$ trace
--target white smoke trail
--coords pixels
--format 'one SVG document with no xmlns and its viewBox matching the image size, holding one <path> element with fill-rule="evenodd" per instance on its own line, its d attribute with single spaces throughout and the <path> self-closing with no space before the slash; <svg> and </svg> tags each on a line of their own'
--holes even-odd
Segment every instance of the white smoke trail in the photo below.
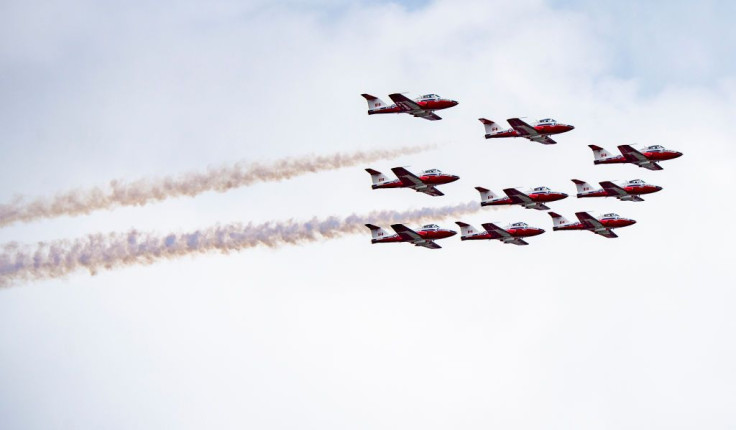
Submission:
<svg viewBox="0 0 736 430">
<path fill-rule="evenodd" d="M 275 247 L 291 244 L 298 244 L 339 237 L 349 234 L 362 233 L 371 236 L 363 224 L 417 223 L 429 219 L 434 220 L 445 219 L 479 211 L 481 207 L 476 201 L 437 208 L 426 208 L 404 211 L 376 211 L 363 215 L 354 214 L 344 218 L 339 217 L 317 218 L 302 222 L 292 220 L 277 222 L 220 225 L 188 233 L 161 235 L 133 231 L 126 233 L 94 234 L 83 238 L 40 243 L 35 246 L 23 245 L 14 242 L 4 245 L 0 258 L 0 286 L 10 286 L 13 282 L 62 277 L 81 269 L 87 269 L 92 275 L 103 269 L 109 269 L 138 264 L 152 264 L 160 260 L 215 251 L 225 253 L 258 246 Z"/>
<path fill-rule="evenodd" d="M 120 180 L 113 180 L 105 187 L 98 187 L 64 192 L 50 198 L 40 198 L 30 201 L 23 197 L 18 197 L 12 202 L 0 205 L 0 227 L 16 222 L 26 222 L 43 218 L 50 218 L 65 215 L 80 215 L 103 209 L 110 209 L 123 206 L 140 206 L 174 197 L 193 196 L 209 191 L 223 192 L 236 188 L 250 185 L 254 183 L 280 181 L 304 174 L 337 169 L 425 151 L 434 148 L 433 144 L 381 150 L 361 151 L 320 156 L 314 155 L 281 159 L 271 163 L 237 163 L 233 165 L 211 168 L 205 172 L 192 172 L 175 177 L 171 176 L 151 179 L 141 179 L 131 182 Z"/>
</svg>

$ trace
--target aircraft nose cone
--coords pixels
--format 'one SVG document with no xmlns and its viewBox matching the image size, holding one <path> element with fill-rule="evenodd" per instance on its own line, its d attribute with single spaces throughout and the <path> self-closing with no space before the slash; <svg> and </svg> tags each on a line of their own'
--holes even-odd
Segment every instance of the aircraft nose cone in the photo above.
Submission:
<svg viewBox="0 0 736 430">
<path fill-rule="evenodd" d="M 637 223 L 637 221 L 632 219 L 629 220 L 632 225 Z"/>
<path fill-rule="evenodd" d="M 661 191 L 663 188 L 660 186 L 655 186 L 655 190 L 657 191 Z"/>
<path fill-rule="evenodd" d="M 459 103 L 458 101 L 452 100 L 451 101 L 451 105 L 454 106 L 458 105 Z"/>
<path fill-rule="evenodd" d="M 572 130 L 576 128 L 572 125 L 568 125 L 569 129 L 570 130 Z"/>
<path fill-rule="evenodd" d="M 545 230 L 540 228 L 536 229 L 538 230 L 538 233 L 536 234 L 541 234 L 545 233 Z"/>
<path fill-rule="evenodd" d="M 564 199 L 568 197 L 568 194 L 566 193 L 559 193 L 561 197 L 561 199 Z"/>
<path fill-rule="evenodd" d="M 449 236 L 453 236 L 457 234 L 457 232 L 452 230 L 448 230 L 448 234 Z"/>
<path fill-rule="evenodd" d="M 678 151 L 679 152 L 675 152 L 676 156 L 675 154 L 675 158 L 677 158 L 683 155 L 683 153 Z"/>
<path fill-rule="evenodd" d="M 458 180 L 459 178 L 459 176 L 455 175 L 451 175 L 451 179 L 452 177 L 451 181 L 453 181 L 453 182 Z"/>
</svg>

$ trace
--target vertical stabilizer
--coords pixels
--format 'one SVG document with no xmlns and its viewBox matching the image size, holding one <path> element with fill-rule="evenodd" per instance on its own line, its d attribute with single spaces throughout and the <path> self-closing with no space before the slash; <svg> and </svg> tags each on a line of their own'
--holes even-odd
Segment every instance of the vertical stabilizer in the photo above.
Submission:
<svg viewBox="0 0 736 430">
<path fill-rule="evenodd" d="M 584 181 L 577 179 L 573 179 L 571 180 L 575 183 L 577 190 L 578 195 L 576 196 L 581 197 L 581 195 L 586 194 L 589 192 L 594 191 L 594 189 L 591 185 Z"/>
<path fill-rule="evenodd" d="M 388 105 L 380 99 L 376 97 L 369 94 L 361 94 L 367 101 L 369 109 L 369 112 L 381 109 L 387 107 Z"/>
<path fill-rule="evenodd" d="M 553 221 L 553 230 L 557 230 L 561 227 L 563 227 L 570 224 L 571 223 L 567 219 L 555 212 L 551 211 L 547 213 L 552 217 Z"/>
<path fill-rule="evenodd" d="M 595 162 L 597 162 L 607 158 L 611 157 L 610 152 L 603 148 L 599 146 L 595 145 L 588 145 L 592 150 L 594 154 L 594 155 Z"/>
<path fill-rule="evenodd" d="M 499 196 L 494 193 L 488 189 L 481 187 L 475 187 L 476 190 L 479 191 L 481 198 L 481 205 L 485 204 L 489 202 L 498 198 Z"/>
<path fill-rule="evenodd" d="M 484 124 L 485 132 L 485 138 L 489 138 L 496 134 L 501 133 L 503 130 L 498 123 L 492 121 L 485 118 L 480 118 L 479 121 Z"/>
<path fill-rule="evenodd" d="M 462 222 L 457 221 L 456 224 L 460 227 L 461 231 L 461 239 L 463 240 L 470 236 L 477 234 L 479 231 L 475 228 L 469 224 Z"/>
<path fill-rule="evenodd" d="M 390 235 L 389 234 L 388 232 L 382 228 L 372 224 L 365 224 L 365 226 L 369 228 L 371 230 L 372 238 L 372 242 L 382 239 Z"/>
<path fill-rule="evenodd" d="M 371 175 L 372 183 L 374 188 L 384 183 L 389 181 L 388 177 L 382 173 L 376 170 L 369 168 L 364 169 Z"/>
</svg>

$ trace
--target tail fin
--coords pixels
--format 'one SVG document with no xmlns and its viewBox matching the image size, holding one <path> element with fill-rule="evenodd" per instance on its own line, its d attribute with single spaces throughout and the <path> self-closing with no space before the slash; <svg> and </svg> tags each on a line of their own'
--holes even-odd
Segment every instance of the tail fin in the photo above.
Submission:
<svg viewBox="0 0 736 430">
<path fill-rule="evenodd" d="M 553 221 L 553 230 L 558 230 L 559 228 L 569 224 L 571 223 L 565 218 L 557 213 L 552 211 L 551 211 L 547 213 L 552 217 Z"/>
<path fill-rule="evenodd" d="M 594 156 L 594 162 L 599 162 L 599 161 L 610 157 L 610 152 L 599 146 L 595 145 L 587 145 L 593 150 Z"/>
<path fill-rule="evenodd" d="M 493 121 L 489 120 L 485 118 L 479 118 L 479 121 L 484 124 L 485 132 L 485 137 L 488 138 L 503 131 L 499 125 Z"/>
<path fill-rule="evenodd" d="M 497 197 L 500 197 L 488 189 L 481 187 L 475 187 L 476 190 L 478 190 L 481 196 L 481 205 L 488 202 L 488 201 L 499 198 Z"/>
<path fill-rule="evenodd" d="M 461 239 L 464 240 L 469 236 L 478 233 L 478 230 L 472 226 L 466 223 L 457 221 L 456 224 L 460 227 L 461 231 Z"/>
<path fill-rule="evenodd" d="M 372 182 L 373 184 L 373 188 L 386 182 L 390 180 L 388 177 L 382 173 L 376 170 L 369 168 L 364 169 L 371 175 Z"/>
<path fill-rule="evenodd" d="M 376 97 L 369 94 L 361 94 L 367 101 L 369 108 L 369 113 L 372 111 L 383 108 L 388 106 L 387 104 L 380 99 Z"/>
<path fill-rule="evenodd" d="M 372 224 L 365 224 L 365 226 L 369 228 L 371 230 L 372 238 L 372 242 L 374 242 L 374 244 L 377 239 L 380 239 L 389 236 L 388 232 L 382 228 L 374 225 Z"/>
<path fill-rule="evenodd" d="M 592 186 L 586 182 L 578 179 L 572 179 L 576 186 L 579 198 L 583 193 L 587 192 L 592 191 L 594 190 Z"/>
</svg>

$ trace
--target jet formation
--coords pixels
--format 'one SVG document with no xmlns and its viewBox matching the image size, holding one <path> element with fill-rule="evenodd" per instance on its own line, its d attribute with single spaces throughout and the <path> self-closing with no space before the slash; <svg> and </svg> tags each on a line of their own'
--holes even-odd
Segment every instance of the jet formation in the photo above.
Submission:
<svg viewBox="0 0 736 430">
<path fill-rule="evenodd" d="M 618 238 L 613 229 L 635 225 L 636 220 L 620 216 L 613 212 L 596 217 L 585 211 L 575 212 L 577 222 L 572 222 L 556 212 L 551 211 L 546 204 L 567 198 L 567 193 L 540 186 L 524 191 L 512 187 L 502 188 L 504 195 L 497 194 L 487 188 L 476 186 L 476 190 L 480 193 L 480 206 L 519 206 L 523 208 L 547 211 L 552 219 L 553 231 L 570 230 L 586 230 L 607 238 Z M 438 169 L 431 169 L 415 174 L 403 167 L 393 167 L 392 171 L 397 179 L 390 178 L 379 171 L 371 168 L 364 169 L 371 175 L 372 189 L 405 188 L 433 196 L 444 196 L 436 187 L 457 181 L 460 176 L 444 173 Z M 486 139 L 520 137 L 546 145 L 557 144 L 549 136 L 574 130 L 574 125 L 560 123 L 550 118 L 529 123 L 519 118 L 508 118 L 509 128 L 503 128 L 493 121 L 481 117 L 480 121 L 484 126 Z M 377 97 L 367 94 L 362 94 L 369 104 L 368 114 L 407 113 L 416 117 L 434 121 L 442 119 L 433 112 L 458 105 L 457 101 L 442 98 L 435 94 L 428 94 L 412 100 L 399 93 L 388 95 L 395 104 L 387 105 Z M 659 162 L 680 157 L 683 153 L 656 145 L 636 149 L 630 145 L 618 145 L 620 155 L 614 155 L 602 147 L 591 144 L 595 164 L 630 164 L 653 171 L 662 170 Z M 662 190 L 661 186 L 650 184 L 641 179 L 633 179 L 625 181 L 600 181 L 600 189 L 580 179 L 572 179 L 577 191 L 576 198 L 613 197 L 620 201 L 643 202 L 642 195 L 655 193 Z M 524 239 L 543 234 L 545 230 L 520 221 L 501 227 L 495 223 L 487 222 L 482 224 L 482 230 L 462 221 L 455 221 L 461 230 L 460 240 L 497 240 L 506 244 L 529 245 Z M 435 224 L 428 224 L 415 231 L 402 224 L 392 224 L 393 234 L 372 224 L 366 224 L 372 235 L 371 243 L 384 243 L 405 242 L 431 249 L 442 248 L 434 241 L 457 235 L 455 231 L 441 228 Z"/>
</svg>

